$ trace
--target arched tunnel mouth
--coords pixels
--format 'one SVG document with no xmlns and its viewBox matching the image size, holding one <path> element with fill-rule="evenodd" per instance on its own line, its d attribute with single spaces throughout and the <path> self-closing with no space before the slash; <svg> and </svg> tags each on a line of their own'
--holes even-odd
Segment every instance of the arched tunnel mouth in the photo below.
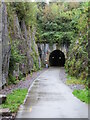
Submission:
<svg viewBox="0 0 90 120">
<path fill-rule="evenodd" d="M 58 66 L 63 67 L 65 63 L 65 56 L 63 52 L 59 50 L 55 50 L 52 52 L 51 53 L 49 57 L 49 62 L 50 66 Z"/>
</svg>

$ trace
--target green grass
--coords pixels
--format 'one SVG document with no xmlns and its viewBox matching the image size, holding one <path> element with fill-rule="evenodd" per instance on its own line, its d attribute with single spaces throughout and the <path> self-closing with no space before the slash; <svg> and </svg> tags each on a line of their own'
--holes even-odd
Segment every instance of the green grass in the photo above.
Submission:
<svg viewBox="0 0 90 120">
<path fill-rule="evenodd" d="M 82 89 L 84 90 L 74 90 L 73 93 L 74 97 L 75 96 L 82 101 L 88 104 L 89 102 L 90 104 L 90 90 L 86 89 Z"/>
<path fill-rule="evenodd" d="M 87 80 L 81 80 L 74 77 L 68 76 L 70 75 L 67 75 L 67 79 L 66 84 L 68 85 L 72 85 L 81 84 L 85 85 L 86 81 Z"/>
<path fill-rule="evenodd" d="M 17 112 L 18 109 L 21 104 L 23 104 L 24 100 L 28 90 L 26 89 L 18 89 L 16 90 L 15 90 L 10 94 L 7 95 L 7 99 L 5 103 L 1 105 L 0 106 L 2 108 L 8 108 L 12 111 L 10 112 Z"/>
</svg>

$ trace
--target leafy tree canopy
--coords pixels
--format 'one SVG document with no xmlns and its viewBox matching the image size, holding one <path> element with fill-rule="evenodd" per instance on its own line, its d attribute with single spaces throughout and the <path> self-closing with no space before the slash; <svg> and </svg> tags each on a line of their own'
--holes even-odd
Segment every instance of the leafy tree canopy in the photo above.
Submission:
<svg viewBox="0 0 90 120">
<path fill-rule="evenodd" d="M 65 44 L 70 45 L 71 41 L 73 41 L 75 37 L 79 35 L 77 34 L 84 29 L 87 23 L 88 22 L 86 22 L 88 18 L 86 12 L 88 9 L 88 3 L 51 3 L 48 5 L 43 3 L 39 3 L 38 6 L 37 20 L 38 26 L 37 24 L 38 28 L 38 31 L 40 35 L 39 34 L 38 42 L 42 41 L 51 42 L 49 43 L 57 42 L 61 44 L 67 43 Z M 84 21 L 80 22 L 80 21 L 84 19 Z"/>
</svg>

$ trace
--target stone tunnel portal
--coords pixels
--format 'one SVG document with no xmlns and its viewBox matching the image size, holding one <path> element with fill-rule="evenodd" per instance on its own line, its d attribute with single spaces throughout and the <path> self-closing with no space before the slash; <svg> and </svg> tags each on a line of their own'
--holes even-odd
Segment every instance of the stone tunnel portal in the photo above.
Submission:
<svg viewBox="0 0 90 120">
<path fill-rule="evenodd" d="M 50 66 L 64 66 L 65 62 L 65 56 L 63 52 L 59 50 L 55 50 L 52 52 L 51 53 L 49 57 L 49 62 Z"/>
</svg>

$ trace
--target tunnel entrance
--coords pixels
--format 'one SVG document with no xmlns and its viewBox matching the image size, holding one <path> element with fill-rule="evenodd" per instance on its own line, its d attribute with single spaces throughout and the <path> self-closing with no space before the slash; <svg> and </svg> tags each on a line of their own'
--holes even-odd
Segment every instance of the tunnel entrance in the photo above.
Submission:
<svg viewBox="0 0 90 120">
<path fill-rule="evenodd" d="M 50 54 L 49 58 L 49 62 L 50 66 L 64 66 L 65 62 L 65 56 L 63 52 L 59 50 L 55 50 Z"/>
</svg>

